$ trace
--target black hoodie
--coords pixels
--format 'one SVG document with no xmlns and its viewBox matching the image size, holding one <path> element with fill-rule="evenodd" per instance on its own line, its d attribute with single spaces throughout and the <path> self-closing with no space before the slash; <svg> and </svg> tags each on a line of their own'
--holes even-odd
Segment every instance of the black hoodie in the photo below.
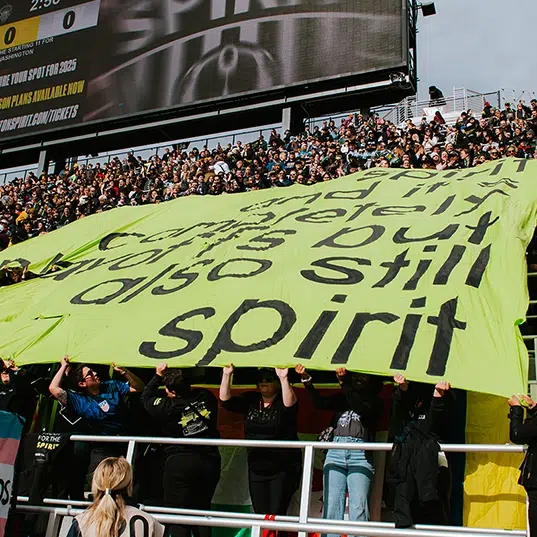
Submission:
<svg viewBox="0 0 537 537">
<path fill-rule="evenodd" d="M 205 389 L 191 389 L 187 395 L 170 398 L 164 392 L 159 392 L 159 388 L 162 383 L 162 377 L 156 374 L 146 386 L 141 397 L 141 401 L 148 414 L 160 421 L 163 435 L 167 437 L 186 438 L 219 438 L 219 433 L 217 428 L 218 412 L 218 400 L 212 393 Z M 218 453 L 218 448 L 211 446 L 166 445 L 165 450 L 166 454 L 207 451 Z"/>
</svg>

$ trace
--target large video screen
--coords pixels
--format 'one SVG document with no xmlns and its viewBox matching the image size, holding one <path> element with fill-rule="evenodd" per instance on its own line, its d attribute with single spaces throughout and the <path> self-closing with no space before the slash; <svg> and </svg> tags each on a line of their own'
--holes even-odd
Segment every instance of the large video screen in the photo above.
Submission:
<svg viewBox="0 0 537 537">
<path fill-rule="evenodd" d="M 324 80 L 396 68 L 406 65 L 406 23 L 403 11 L 404 0 L 23 0 L 0 0 L 0 139 L 91 122 L 96 122 L 193 104 L 198 102 L 266 92 L 274 88 L 311 85 Z"/>
</svg>

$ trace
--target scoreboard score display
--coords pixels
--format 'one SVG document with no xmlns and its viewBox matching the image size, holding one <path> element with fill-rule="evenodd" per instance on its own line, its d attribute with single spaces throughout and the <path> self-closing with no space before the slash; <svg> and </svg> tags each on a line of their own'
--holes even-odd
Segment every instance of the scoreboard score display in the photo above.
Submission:
<svg viewBox="0 0 537 537">
<path fill-rule="evenodd" d="M 97 126 L 106 120 L 135 116 L 142 118 L 155 111 L 176 109 L 197 103 L 255 95 L 277 89 L 308 87 L 324 81 L 405 68 L 408 62 L 406 0 L 226 0 L 0 0 L 0 140 L 93 122 Z"/>
</svg>

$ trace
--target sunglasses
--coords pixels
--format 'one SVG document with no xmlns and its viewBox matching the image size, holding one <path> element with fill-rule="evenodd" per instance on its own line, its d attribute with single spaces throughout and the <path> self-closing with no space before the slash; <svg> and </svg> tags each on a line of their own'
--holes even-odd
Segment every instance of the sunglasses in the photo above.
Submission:
<svg viewBox="0 0 537 537">
<path fill-rule="evenodd" d="M 97 377 L 97 373 L 93 370 L 91 370 L 83 377 L 84 379 L 85 380 L 89 378 L 93 378 Z"/>
<path fill-rule="evenodd" d="M 271 383 L 276 381 L 276 376 L 274 375 L 267 375 L 260 377 L 258 380 L 258 384 L 265 383 Z"/>
</svg>

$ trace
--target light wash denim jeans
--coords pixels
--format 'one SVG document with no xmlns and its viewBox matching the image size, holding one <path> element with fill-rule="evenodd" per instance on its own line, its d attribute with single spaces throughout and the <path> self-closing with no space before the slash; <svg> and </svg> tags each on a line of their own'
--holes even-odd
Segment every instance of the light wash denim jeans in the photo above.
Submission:
<svg viewBox="0 0 537 537">
<path fill-rule="evenodd" d="M 375 470 L 372 465 L 367 459 L 365 451 L 357 450 L 333 450 L 328 450 L 324 465 L 324 519 L 344 520 L 346 497 L 347 490 L 349 494 L 349 520 L 354 521 L 369 521 L 368 497 Z M 363 439 L 348 437 L 334 437 L 333 441 L 342 443 L 363 442 Z M 322 537 L 336 537 L 336 535 L 329 534 Z"/>
</svg>

